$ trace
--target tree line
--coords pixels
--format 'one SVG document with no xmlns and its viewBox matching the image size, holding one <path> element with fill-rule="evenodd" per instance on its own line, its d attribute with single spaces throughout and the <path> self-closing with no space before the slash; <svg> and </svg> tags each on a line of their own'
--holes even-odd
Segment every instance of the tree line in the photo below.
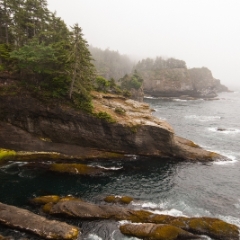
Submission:
<svg viewBox="0 0 240 240">
<path fill-rule="evenodd" d="M 63 20 L 54 13 L 48 11 L 47 0 L 0 0 L 0 71 L 5 71 L 17 74 L 25 81 L 25 86 L 37 92 L 43 92 L 47 97 L 62 98 L 69 97 L 78 107 L 88 107 L 90 102 L 90 96 L 89 92 L 95 77 L 95 69 L 92 63 L 92 59 L 87 42 L 83 37 L 82 29 L 76 24 L 69 29 Z"/>
</svg>

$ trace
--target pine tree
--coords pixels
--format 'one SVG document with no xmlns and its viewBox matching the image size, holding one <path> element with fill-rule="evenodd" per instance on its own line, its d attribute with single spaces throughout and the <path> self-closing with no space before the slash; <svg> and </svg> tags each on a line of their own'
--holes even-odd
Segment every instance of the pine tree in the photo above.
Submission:
<svg viewBox="0 0 240 240">
<path fill-rule="evenodd" d="M 82 30 L 78 25 L 79 24 L 75 24 L 72 28 L 71 45 L 72 43 L 70 51 L 69 58 L 71 64 L 70 69 L 71 82 L 69 94 L 70 100 L 72 97 L 73 93 L 77 93 L 78 94 L 84 99 L 89 99 L 89 91 L 91 88 L 92 83 L 94 76 L 94 69 L 92 64 L 91 61 L 92 60 L 91 55 L 88 49 L 87 41 L 83 39 L 83 35 Z"/>
</svg>

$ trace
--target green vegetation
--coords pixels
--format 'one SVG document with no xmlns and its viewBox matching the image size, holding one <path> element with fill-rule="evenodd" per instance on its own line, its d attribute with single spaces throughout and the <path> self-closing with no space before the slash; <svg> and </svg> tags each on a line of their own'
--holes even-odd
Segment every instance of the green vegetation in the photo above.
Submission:
<svg viewBox="0 0 240 240">
<path fill-rule="evenodd" d="M 63 20 L 47 9 L 47 0 L 0 0 L 0 72 L 14 75 L 23 82 L 22 88 L 29 90 L 35 95 L 47 100 L 56 99 L 68 101 L 77 107 L 91 112 L 91 100 L 90 93 L 95 77 L 95 68 L 91 62 L 92 58 L 88 49 L 88 45 L 82 34 L 82 30 L 76 23 L 70 31 Z"/>
<path fill-rule="evenodd" d="M 132 88 L 137 90 L 141 87 L 143 83 L 143 79 L 141 77 L 138 73 L 137 70 L 135 70 L 133 75 L 131 76 L 126 74 L 126 75 L 118 81 L 121 83 L 121 87 L 126 90 L 128 90 L 128 91 L 132 89 Z"/>
<path fill-rule="evenodd" d="M 100 112 L 94 114 L 97 118 L 102 119 L 110 123 L 114 123 L 115 121 L 112 117 L 111 115 L 106 112 L 104 112 L 100 111 Z"/>
<path fill-rule="evenodd" d="M 121 115 L 125 115 L 126 114 L 126 110 L 124 108 L 120 107 L 116 107 L 114 111 L 118 114 Z"/>
<path fill-rule="evenodd" d="M 135 67 L 137 71 L 141 72 L 146 71 L 155 71 L 165 69 L 182 68 L 186 68 L 186 63 L 182 60 L 171 58 L 164 60 L 163 58 L 159 57 L 158 56 L 155 60 L 149 58 L 139 61 Z"/>
</svg>

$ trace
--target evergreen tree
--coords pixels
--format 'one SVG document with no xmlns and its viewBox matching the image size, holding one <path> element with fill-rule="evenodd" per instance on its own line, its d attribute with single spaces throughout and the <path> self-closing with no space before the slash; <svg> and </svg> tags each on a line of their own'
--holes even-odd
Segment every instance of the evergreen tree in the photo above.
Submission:
<svg viewBox="0 0 240 240">
<path fill-rule="evenodd" d="M 89 91 L 91 88 L 92 83 L 94 78 L 94 69 L 92 64 L 91 61 L 92 60 L 91 55 L 88 49 L 87 41 L 83 39 L 83 35 L 82 30 L 78 25 L 79 24 L 75 24 L 72 28 L 71 45 L 72 43 L 69 56 L 69 60 L 71 64 L 70 69 L 71 82 L 69 94 L 70 99 L 71 99 L 74 92 L 78 94 L 84 99 L 89 99 Z"/>
</svg>

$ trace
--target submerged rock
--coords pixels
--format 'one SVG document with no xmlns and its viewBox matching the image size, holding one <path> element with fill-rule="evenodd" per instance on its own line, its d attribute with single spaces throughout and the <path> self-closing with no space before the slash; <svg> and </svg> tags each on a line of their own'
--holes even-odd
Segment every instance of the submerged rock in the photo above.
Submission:
<svg viewBox="0 0 240 240">
<path fill-rule="evenodd" d="M 56 164 L 51 164 L 49 170 L 55 172 L 63 173 L 67 173 L 81 175 L 88 175 L 92 176 L 101 174 L 105 172 L 106 172 L 106 170 L 102 168 L 97 167 L 89 166 L 85 164 L 74 163 L 70 164 L 64 163 L 58 164 L 60 163 L 54 163 Z"/>
<path fill-rule="evenodd" d="M 0 203 L 0 223 L 9 227 L 29 231 L 47 239 L 76 239 L 80 233 L 78 228 L 59 221 L 49 220 L 44 217 L 35 214 L 27 210 L 8 205 L 6 204 Z"/>
<path fill-rule="evenodd" d="M 180 228 L 174 226 L 163 224 L 157 224 L 145 223 L 143 224 L 125 224 L 120 226 L 120 230 L 123 234 L 128 235 L 134 236 L 140 238 L 152 240 L 169 240 L 188 239 L 201 239 L 201 237 L 190 233 L 185 231 Z"/>
<path fill-rule="evenodd" d="M 214 218 L 202 217 L 197 218 L 177 217 L 166 215 L 155 214 L 151 212 L 143 210 L 136 210 L 110 205 L 98 205 L 81 201 L 67 201 L 63 202 L 59 202 L 55 204 L 53 203 L 45 205 L 44 208 L 45 212 L 55 215 L 64 215 L 70 217 L 76 217 L 84 219 L 107 219 L 124 220 L 128 220 L 132 222 L 143 223 L 168 224 L 192 233 L 207 235 L 214 238 L 222 240 L 230 239 L 233 240 L 239 240 L 239 231 L 238 227 L 232 224 L 227 223 L 219 219 Z"/>
</svg>

